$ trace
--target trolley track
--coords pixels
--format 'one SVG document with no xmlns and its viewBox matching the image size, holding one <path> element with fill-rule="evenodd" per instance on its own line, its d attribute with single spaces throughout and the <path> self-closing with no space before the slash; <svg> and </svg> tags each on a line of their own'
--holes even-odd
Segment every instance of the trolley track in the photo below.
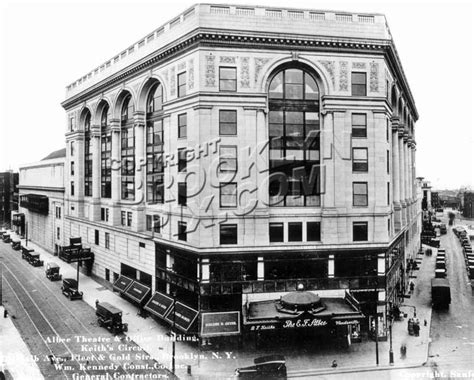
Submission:
<svg viewBox="0 0 474 380">
<path fill-rule="evenodd" d="M 5 257 L 6 270 L 4 272 L 8 287 L 13 294 L 17 305 L 13 305 L 19 315 L 23 314 L 18 312 L 23 310 L 28 319 L 22 318 L 22 325 L 20 330 L 31 352 L 41 355 L 38 362 L 41 372 L 48 378 L 72 378 L 73 373 L 80 374 L 108 376 L 109 373 L 120 378 L 133 378 L 140 375 L 154 373 L 162 378 L 174 378 L 172 374 L 154 360 L 134 342 L 129 340 L 124 341 L 117 339 L 112 335 L 96 325 L 94 310 L 83 302 L 64 302 L 56 293 L 59 287 L 53 283 L 46 282 L 44 277 L 40 276 L 38 271 L 26 265 L 19 255 L 6 255 Z M 70 358 L 57 367 L 50 364 L 49 355 Z M 126 369 L 124 363 L 130 363 L 130 356 L 140 352 L 142 359 L 131 360 L 137 366 L 131 371 Z M 86 343 L 93 338 L 97 341 L 107 341 L 107 343 Z M 32 294 L 34 295 L 41 307 L 34 300 Z M 91 321 L 88 325 L 85 321 Z"/>
</svg>

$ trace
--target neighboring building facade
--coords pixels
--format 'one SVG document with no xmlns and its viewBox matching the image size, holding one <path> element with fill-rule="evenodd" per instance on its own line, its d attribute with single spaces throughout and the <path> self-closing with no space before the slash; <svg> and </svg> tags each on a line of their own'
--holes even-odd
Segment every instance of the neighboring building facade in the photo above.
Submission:
<svg viewBox="0 0 474 380">
<path fill-rule="evenodd" d="M 408 281 L 407 262 L 419 251 L 421 226 L 421 198 L 417 198 L 414 124 L 419 117 L 384 15 L 197 4 L 67 87 L 66 99 L 62 104 L 67 113 L 64 228 L 66 236 L 78 236 L 95 251 L 93 274 L 112 283 L 124 275 L 170 298 L 174 293 L 181 304 L 198 312 L 196 329 L 203 337 L 224 335 L 230 331 L 207 331 L 205 321 L 233 317 L 246 320 L 245 310 L 253 303 L 275 300 L 300 286 L 323 297 L 343 297 L 349 289 L 366 315 L 374 313 L 376 303 L 383 331 L 388 308 L 400 302 Z"/>
<path fill-rule="evenodd" d="M 474 193 L 472 192 L 465 192 L 463 197 L 464 201 L 463 210 L 463 217 L 468 218 L 474 218 Z"/>
<path fill-rule="evenodd" d="M 5 224 L 10 225 L 12 213 L 12 211 L 18 211 L 18 173 L 14 173 L 13 171 L 0 172 L 0 226 Z"/>
<path fill-rule="evenodd" d="M 65 149 L 54 152 L 39 162 L 20 167 L 20 176 L 19 192 L 20 202 L 19 215 L 24 215 L 24 223 L 18 231 L 19 233 L 48 251 L 53 253 L 57 253 L 58 247 L 63 245 L 70 238 L 64 234 L 64 167 L 66 154 Z"/>
<path fill-rule="evenodd" d="M 437 192 L 431 191 L 431 206 L 435 209 L 440 208 L 441 206 L 439 195 L 439 193 Z"/>
</svg>

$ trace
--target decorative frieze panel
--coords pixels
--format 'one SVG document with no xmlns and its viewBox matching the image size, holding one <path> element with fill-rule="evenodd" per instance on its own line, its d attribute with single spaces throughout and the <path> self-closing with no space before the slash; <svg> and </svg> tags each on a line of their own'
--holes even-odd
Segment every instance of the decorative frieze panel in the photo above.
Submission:
<svg viewBox="0 0 474 380">
<path fill-rule="evenodd" d="M 205 83 L 206 87 L 215 87 L 216 85 L 216 81 L 215 56 L 213 55 L 206 55 L 205 58 Z"/>
<path fill-rule="evenodd" d="M 163 77 L 165 87 L 169 89 L 169 79 L 168 70 L 164 70 L 163 73 Z"/>
<path fill-rule="evenodd" d="M 170 92 L 171 96 L 175 95 L 176 91 L 176 79 L 175 68 L 174 66 L 170 68 Z"/>
<path fill-rule="evenodd" d="M 342 91 L 348 91 L 348 62 L 346 61 L 341 61 L 339 64 L 339 90 Z"/>
<path fill-rule="evenodd" d="M 227 64 L 236 64 L 236 57 L 228 56 L 221 56 L 220 59 L 220 63 Z"/>
<path fill-rule="evenodd" d="M 244 88 L 249 88 L 250 86 L 250 82 L 249 61 L 249 57 L 241 57 L 240 60 L 240 69 L 241 73 L 240 75 L 241 87 Z"/>
<path fill-rule="evenodd" d="M 186 62 L 182 62 L 178 64 L 178 71 L 182 71 L 186 70 Z"/>
<path fill-rule="evenodd" d="M 323 60 L 318 61 L 322 64 L 328 73 L 330 77 L 333 87 L 335 86 L 335 61 Z"/>
<path fill-rule="evenodd" d="M 255 66 L 255 74 L 254 78 L 255 82 L 257 82 L 259 75 L 263 68 L 270 60 L 270 58 L 254 58 Z"/>
<path fill-rule="evenodd" d="M 352 64 L 352 68 L 355 69 L 365 70 L 366 68 L 366 63 L 364 62 L 353 62 Z"/>
<path fill-rule="evenodd" d="M 379 64 L 375 62 L 371 62 L 370 65 L 370 92 L 378 92 L 379 90 L 379 85 L 378 81 L 379 73 Z"/>
<path fill-rule="evenodd" d="M 188 83 L 188 87 L 189 89 L 193 89 L 194 87 L 194 60 L 192 59 L 191 58 L 188 62 L 188 77 L 187 79 Z"/>
</svg>

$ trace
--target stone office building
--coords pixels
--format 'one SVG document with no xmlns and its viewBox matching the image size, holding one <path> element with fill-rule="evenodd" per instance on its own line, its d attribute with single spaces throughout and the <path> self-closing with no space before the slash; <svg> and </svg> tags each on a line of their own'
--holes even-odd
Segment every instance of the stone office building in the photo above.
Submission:
<svg viewBox="0 0 474 380">
<path fill-rule="evenodd" d="M 415 124 L 418 112 L 384 15 L 293 9 L 196 4 L 68 86 L 63 104 L 67 114 L 67 140 L 65 229 L 68 236 L 79 236 L 92 247 L 95 254 L 93 273 L 124 292 L 132 280 L 156 292 L 145 308 L 169 322 L 173 297 L 187 314 L 181 330 L 198 332 L 202 337 L 239 334 L 259 319 L 258 306 L 264 302 L 273 318 L 290 304 L 270 311 L 266 305 L 299 289 L 325 299 L 345 298 L 354 311 L 373 316 L 377 304 L 382 334 L 385 330 L 385 315 L 391 306 L 399 303 L 407 282 L 406 262 L 419 250 L 421 200 L 417 198 L 415 175 Z M 365 328 L 371 321 L 355 321 L 353 329 Z"/>
</svg>

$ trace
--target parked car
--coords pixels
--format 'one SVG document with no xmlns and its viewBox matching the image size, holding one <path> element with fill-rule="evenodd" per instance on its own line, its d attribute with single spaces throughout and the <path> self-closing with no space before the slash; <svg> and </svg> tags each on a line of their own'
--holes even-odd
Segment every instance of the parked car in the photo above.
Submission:
<svg viewBox="0 0 474 380">
<path fill-rule="evenodd" d="M 252 379 L 265 380 L 269 379 L 276 380 L 287 380 L 287 372 L 285 360 L 284 356 L 280 355 L 270 355 L 268 356 L 260 357 L 253 360 L 255 365 L 236 369 L 235 374 L 237 378 L 242 379 Z"/>
<path fill-rule="evenodd" d="M 12 240 L 11 243 L 13 249 L 16 250 L 20 250 L 21 248 L 21 241 L 19 240 Z"/>
<path fill-rule="evenodd" d="M 77 280 L 69 278 L 65 278 L 67 279 L 63 279 L 63 283 L 61 288 L 62 292 L 66 297 L 70 298 L 70 300 L 81 299 L 83 298 L 83 292 L 78 290 L 78 285 Z"/>
<path fill-rule="evenodd" d="M 447 229 L 446 224 L 442 223 L 440 225 L 440 234 L 445 234 L 447 233 Z"/>
<path fill-rule="evenodd" d="M 45 273 L 47 278 L 51 281 L 58 281 L 62 279 L 62 275 L 58 272 L 60 272 L 60 268 L 56 263 L 50 262 L 46 265 Z"/>
<path fill-rule="evenodd" d="M 96 303 L 96 314 L 98 321 L 99 326 L 104 327 L 110 330 L 113 334 L 117 334 L 128 330 L 128 324 L 122 322 L 122 311 L 114 306 L 106 302 Z"/>
<path fill-rule="evenodd" d="M 41 254 L 32 252 L 32 253 L 29 254 L 28 261 L 32 266 L 36 267 L 43 266 L 44 264 L 43 260 L 40 260 L 40 255 Z"/>
<path fill-rule="evenodd" d="M 448 279 L 436 278 L 431 280 L 432 294 L 432 304 L 434 308 L 449 308 L 449 305 L 451 302 L 450 285 Z"/>
</svg>

